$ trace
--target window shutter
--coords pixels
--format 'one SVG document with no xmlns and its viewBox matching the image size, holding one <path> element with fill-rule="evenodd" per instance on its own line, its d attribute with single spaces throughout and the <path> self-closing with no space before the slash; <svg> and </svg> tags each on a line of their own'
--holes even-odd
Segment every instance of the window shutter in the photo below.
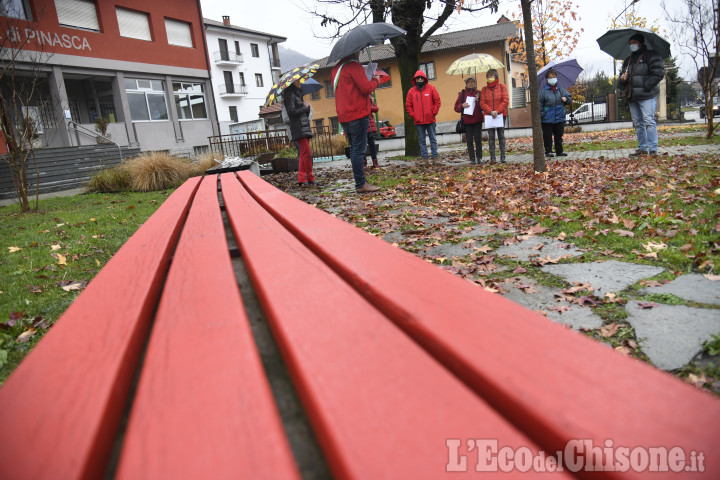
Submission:
<svg viewBox="0 0 720 480">
<path fill-rule="evenodd" d="M 58 17 L 58 21 L 60 25 L 99 31 L 99 25 L 97 17 L 96 7 L 94 1 L 84 0 L 55 0 L 55 4 Z"/>
<path fill-rule="evenodd" d="M 169 44 L 178 46 L 189 47 L 193 48 L 193 44 L 191 34 L 190 25 L 188 23 L 165 18 L 165 22 L 166 30 Z"/>
<path fill-rule="evenodd" d="M 125 37 L 151 41 L 152 39 L 150 32 L 148 16 L 147 14 L 122 8 L 116 7 L 116 12 L 121 36 Z"/>
</svg>

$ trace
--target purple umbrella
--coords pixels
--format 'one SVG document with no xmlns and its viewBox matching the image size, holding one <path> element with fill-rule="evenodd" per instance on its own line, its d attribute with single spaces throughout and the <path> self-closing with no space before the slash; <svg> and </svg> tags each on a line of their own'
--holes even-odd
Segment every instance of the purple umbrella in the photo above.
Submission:
<svg viewBox="0 0 720 480">
<path fill-rule="evenodd" d="M 538 87 L 541 89 L 545 87 L 546 83 L 546 72 L 551 68 L 557 72 L 557 84 L 567 89 L 574 85 L 578 77 L 583 70 L 583 69 L 574 58 L 565 58 L 567 59 L 555 60 L 550 62 L 538 72 L 537 76 L 538 80 Z"/>
</svg>

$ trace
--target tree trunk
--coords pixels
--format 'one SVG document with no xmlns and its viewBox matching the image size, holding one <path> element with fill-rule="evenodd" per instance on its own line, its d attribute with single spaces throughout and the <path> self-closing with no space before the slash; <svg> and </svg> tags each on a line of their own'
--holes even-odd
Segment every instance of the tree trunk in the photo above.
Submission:
<svg viewBox="0 0 720 480">
<path fill-rule="evenodd" d="M 534 169 L 535 172 L 545 172 L 546 170 L 544 151 L 540 121 L 539 102 L 537 74 L 537 69 L 535 59 L 530 0 L 521 0 L 524 26 L 524 32 L 526 40 L 525 48 L 527 59 L 530 92 L 533 139 Z"/>
<path fill-rule="evenodd" d="M 407 41 L 401 41 L 395 46 L 401 83 L 403 103 L 404 106 L 409 90 L 413 87 L 412 79 L 419 66 L 419 47 L 411 48 Z M 420 150 L 417 132 L 413 119 L 411 118 L 406 109 L 404 109 L 405 143 L 405 155 L 411 157 L 415 157 L 420 155 Z"/>
</svg>

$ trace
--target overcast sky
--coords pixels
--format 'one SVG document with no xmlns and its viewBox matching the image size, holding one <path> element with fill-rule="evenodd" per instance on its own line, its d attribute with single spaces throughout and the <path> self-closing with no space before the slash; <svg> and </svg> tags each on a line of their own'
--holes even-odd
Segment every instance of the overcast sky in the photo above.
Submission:
<svg viewBox="0 0 720 480">
<path fill-rule="evenodd" d="M 314 5 L 312 0 L 207 0 L 200 0 L 204 17 L 220 21 L 223 15 L 229 15 L 233 25 L 282 36 L 288 39 L 282 45 L 316 59 L 328 56 L 334 42 L 316 37 L 330 35 L 330 31 L 320 27 L 319 21 L 306 11 Z M 607 30 L 612 18 L 621 13 L 632 0 L 574 0 L 580 18 L 579 23 L 584 30 L 576 49 L 572 54 L 588 72 L 593 73 L 603 70 L 612 75 L 612 58 L 599 49 L 596 39 Z M 671 37 L 671 31 L 661 6 L 661 0 L 640 0 L 627 10 L 635 9 L 637 15 L 647 18 L 648 25 L 658 25 L 673 47 L 671 52 L 679 59 L 680 72 L 687 78 L 694 67 L 691 61 L 685 59 Z M 494 24 L 503 13 L 509 18 L 519 10 L 519 0 L 501 0 L 499 11 L 495 14 L 484 12 L 477 14 L 453 14 L 443 32 L 461 30 Z M 671 11 L 679 10 L 683 4 L 683 0 L 665 0 Z"/>
</svg>

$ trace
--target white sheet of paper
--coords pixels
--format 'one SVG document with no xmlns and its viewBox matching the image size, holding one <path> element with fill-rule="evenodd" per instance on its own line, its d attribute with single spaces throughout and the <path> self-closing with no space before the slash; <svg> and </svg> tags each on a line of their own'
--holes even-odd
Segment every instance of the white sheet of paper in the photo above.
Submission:
<svg viewBox="0 0 720 480">
<path fill-rule="evenodd" d="M 504 127 L 503 115 L 502 114 L 498 114 L 496 118 L 494 118 L 490 115 L 485 115 L 485 128 L 493 128 Z"/>
<path fill-rule="evenodd" d="M 364 69 L 365 69 L 368 80 L 371 80 L 374 75 L 377 68 L 378 63 L 368 63 L 370 64 L 363 65 Z"/>
<path fill-rule="evenodd" d="M 468 103 L 469 106 L 464 109 L 463 113 L 467 115 L 471 115 L 473 114 L 476 102 L 476 98 L 474 96 L 470 96 L 466 98 L 465 103 Z"/>
</svg>

